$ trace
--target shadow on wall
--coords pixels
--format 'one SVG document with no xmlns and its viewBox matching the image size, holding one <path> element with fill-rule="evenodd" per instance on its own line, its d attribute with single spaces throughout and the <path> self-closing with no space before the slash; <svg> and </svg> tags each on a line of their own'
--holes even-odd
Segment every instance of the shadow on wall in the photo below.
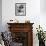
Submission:
<svg viewBox="0 0 46 46">
<path fill-rule="evenodd" d="M 40 0 L 40 9 L 41 13 L 46 14 L 46 0 Z"/>
<path fill-rule="evenodd" d="M 0 0 L 0 31 L 2 31 L 2 28 L 1 30 L 2 26 L 2 0 Z"/>
</svg>

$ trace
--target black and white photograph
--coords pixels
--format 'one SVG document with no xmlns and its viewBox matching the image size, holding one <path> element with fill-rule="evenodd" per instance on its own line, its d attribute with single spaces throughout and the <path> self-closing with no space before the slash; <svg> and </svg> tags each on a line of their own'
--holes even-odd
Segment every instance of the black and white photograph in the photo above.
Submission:
<svg viewBox="0 0 46 46">
<path fill-rule="evenodd" d="M 46 46 L 46 0 L 0 0 L 0 46 Z"/>
<path fill-rule="evenodd" d="M 26 16 L 26 3 L 16 3 L 15 6 L 15 15 L 18 16 Z"/>
</svg>

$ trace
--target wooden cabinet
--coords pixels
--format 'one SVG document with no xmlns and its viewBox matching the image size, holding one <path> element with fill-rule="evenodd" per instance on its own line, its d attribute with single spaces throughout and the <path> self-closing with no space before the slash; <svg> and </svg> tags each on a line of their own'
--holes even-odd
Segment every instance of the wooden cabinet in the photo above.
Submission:
<svg viewBox="0 0 46 46">
<path fill-rule="evenodd" d="M 33 29 L 32 25 L 34 24 L 32 23 L 6 23 L 9 25 L 8 29 L 9 27 L 9 31 L 11 31 L 13 39 L 15 40 L 12 40 L 19 43 L 23 43 L 23 45 L 21 46 L 33 46 L 33 30 L 31 29 Z"/>
</svg>

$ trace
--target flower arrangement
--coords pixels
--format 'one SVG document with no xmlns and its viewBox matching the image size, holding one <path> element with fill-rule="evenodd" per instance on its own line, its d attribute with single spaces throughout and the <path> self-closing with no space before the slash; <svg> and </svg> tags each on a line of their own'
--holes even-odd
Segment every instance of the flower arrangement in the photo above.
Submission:
<svg viewBox="0 0 46 46">
<path fill-rule="evenodd" d="M 36 36 L 38 36 L 38 40 L 41 41 L 41 40 L 45 41 L 45 35 L 43 30 L 42 27 L 41 28 L 39 24 L 39 28 L 35 28 L 37 29 L 37 33 Z"/>
</svg>

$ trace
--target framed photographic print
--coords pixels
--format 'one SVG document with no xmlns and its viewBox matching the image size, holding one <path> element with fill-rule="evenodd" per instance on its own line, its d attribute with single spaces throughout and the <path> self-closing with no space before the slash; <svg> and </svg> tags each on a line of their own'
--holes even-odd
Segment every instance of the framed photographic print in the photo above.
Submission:
<svg viewBox="0 0 46 46">
<path fill-rule="evenodd" d="M 15 15 L 18 16 L 26 16 L 26 3 L 16 3 L 15 6 Z"/>
</svg>

